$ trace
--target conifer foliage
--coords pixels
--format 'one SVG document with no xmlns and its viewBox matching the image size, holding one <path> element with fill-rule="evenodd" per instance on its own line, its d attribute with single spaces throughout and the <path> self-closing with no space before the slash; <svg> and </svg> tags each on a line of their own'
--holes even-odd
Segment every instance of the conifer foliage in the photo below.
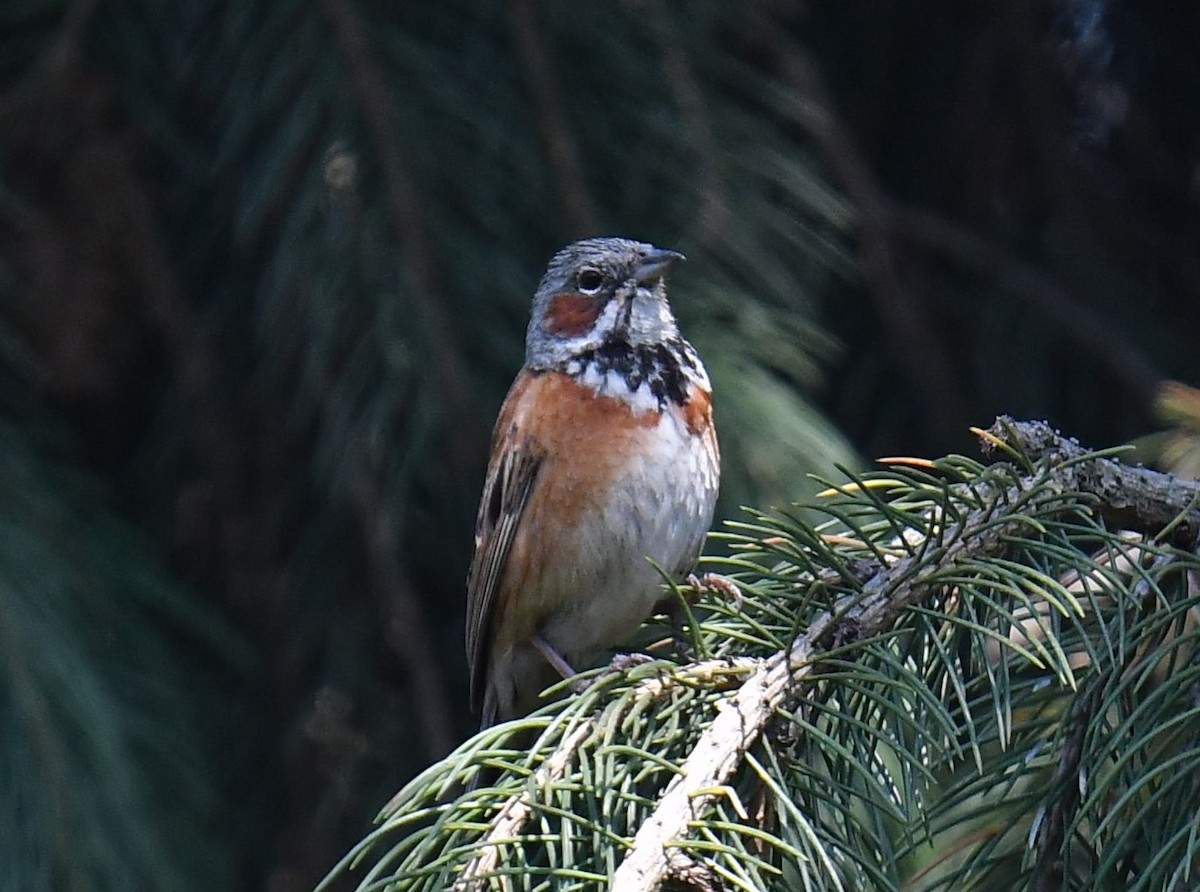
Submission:
<svg viewBox="0 0 1200 892">
<path fill-rule="evenodd" d="M 597 672 L 584 694 L 544 708 L 527 720 L 484 731 L 410 782 L 383 810 L 378 828 L 341 865 L 361 878 L 360 889 L 775 889 L 854 890 L 1187 888 L 1196 868 L 1196 770 L 1200 762 L 1200 622 L 1200 488 L 1085 451 L 1042 426 L 1001 422 L 980 437 L 1008 460 L 985 466 L 961 456 L 933 462 L 911 460 L 837 484 L 809 507 L 826 519 L 813 523 L 795 511 L 730 525 L 733 557 L 721 562 L 744 594 L 739 604 L 711 595 L 696 608 L 686 636 L 693 660 L 661 659 Z"/>
<path fill-rule="evenodd" d="M 639 0 L 367 3 L 363 0 L 25 0 L 0 4 L 0 866 L 17 889 L 311 889 L 360 837 L 385 793 L 416 777 L 363 857 L 384 876 L 461 876 L 517 775 L 550 766 L 559 817 L 535 800 L 547 845 L 514 862 L 564 888 L 616 869 L 672 772 L 724 702 L 838 604 L 944 544 L 1032 472 L 1015 463 L 1009 475 L 957 459 L 863 479 L 812 509 L 786 509 L 871 454 L 966 451 L 968 425 L 1006 411 L 1047 418 L 1099 445 L 1144 433 L 1155 393 L 1180 429 L 1158 446 L 1194 467 L 1200 315 L 1195 155 L 1200 85 L 1187 11 L 1111 0 L 1014 0 L 1002 4 Z M 1090 877 L 1162 877 L 1192 847 L 1159 804 L 1183 807 L 1167 782 L 1186 761 L 1189 632 L 1184 584 L 1183 524 L 1119 522 L 1029 476 L 1020 537 L 1005 526 L 1003 555 L 983 551 L 870 635 L 842 622 L 823 640 L 730 776 L 696 799 L 710 824 L 690 829 L 673 877 L 735 886 L 816 877 L 936 884 L 956 870 L 1038 858 Z M 462 642 L 463 584 L 492 418 L 520 363 L 530 297 L 548 256 L 575 237 L 634 236 L 687 254 L 671 281 L 673 307 L 712 375 L 723 462 L 721 516 L 751 524 L 709 544 L 743 586 L 743 610 L 709 594 L 689 627 L 690 650 L 651 649 L 655 662 L 597 676 L 591 691 L 529 720 L 542 740 L 529 756 L 501 732 L 471 741 Z M 462 781 L 484 762 L 500 788 L 451 805 L 429 785 Z M 1062 790 L 1058 810 L 1030 805 L 1042 781 L 1060 783 L 1088 755 L 1106 769 Z M 987 781 L 1006 765 L 1008 832 L 998 833 Z M 514 838 L 536 832 L 532 812 L 513 816 Z M 1170 707 L 1183 718 L 1147 738 Z"/>
</svg>

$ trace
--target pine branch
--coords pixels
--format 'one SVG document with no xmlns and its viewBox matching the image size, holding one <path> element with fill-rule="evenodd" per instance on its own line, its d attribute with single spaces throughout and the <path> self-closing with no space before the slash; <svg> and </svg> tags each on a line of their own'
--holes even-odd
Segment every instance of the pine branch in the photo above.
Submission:
<svg viewBox="0 0 1200 892">
<path fill-rule="evenodd" d="M 1029 508 L 1022 498 L 1027 486 L 1019 483 L 1011 487 L 997 504 L 974 512 L 946 530 L 945 540 L 951 543 L 935 564 L 919 553 L 889 564 L 879 563 L 859 595 L 846 598 L 833 610 L 823 613 L 787 648 L 763 662 L 709 727 L 683 765 L 680 778 L 669 787 L 654 812 L 637 833 L 632 847 L 614 876 L 613 889 L 625 892 L 657 890 L 668 873 L 668 842 L 687 836 L 689 823 L 703 819 L 705 808 L 738 768 L 771 719 L 803 696 L 822 653 L 856 640 L 875 638 L 891 630 L 904 611 L 928 596 L 930 585 L 941 585 L 947 569 L 982 556 L 1002 554 L 1008 536 L 1022 531 Z"/>
<path fill-rule="evenodd" d="M 533 790 L 560 780 L 569 768 L 578 750 L 595 729 L 595 721 L 585 721 L 572 731 L 534 774 L 530 788 L 507 801 L 491 824 L 491 828 L 479 847 L 479 851 L 468 864 L 452 888 L 455 892 L 474 889 L 498 867 L 503 851 L 498 842 L 516 837 L 533 817 Z"/>
<path fill-rule="evenodd" d="M 1164 728 L 1188 728 L 1191 716 L 1168 686 L 1145 702 L 1148 673 L 1163 677 L 1200 651 L 1188 615 L 1200 594 L 1172 592 L 1196 570 L 1196 555 L 1153 542 L 1151 533 L 1182 529 L 1194 507 L 1173 515 L 1144 507 L 1171 482 L 1043 435 L 1044 456 L 1036 461 L 989 433 L 984 445 L 1004 445 L 1016 462 L 984 468 L 965 459 L 919 462 L 837 486 L 824 495 L 830 523 L 815 528 L 798 519 L 744 525 L 746 555 L 734 559 L 747 600 L 741 607 L 708 603 L 716 613 L 696 627 L 712 660 L 678 667 L 662 661 L 598 674 L 584 694 L 544 708 L 524 722 L 488 730 L 401 791 L 385 811 L 385 822 L 343 865 L 401 834 L 364 883 L 375 884 L 386 864 L 422 888 L 553 888 L 553 876 L 625 892 L 691 884 L 704 888 L 899 888 L 906 863 L 913 888 L 934 889 L 981 871 L 1011 880 L 1022 839 L 1030 839 L 1026 882 L 1054 884 L 1072 872 L 1071 851 L 1092 844 L 1110 860 L 1131 847 L 1129 826 L 1139 826 L 1173 853 L 1183 847 L 1170 816 L 1139 815 L 1136 825 L 1114 825 L 1108 811 L 1129 787 L 1182 791 L 1186 751 L 1163 774 L 1152 759 L 1167 743 Z M 1096 494 L 1078 483 L 1119 478 L 1141 524 L 1119 533 L 1104 529 Z M 484 766 L 501 774 L 496 784 L 446 803 L 442 796 Z M 1129 745 L 1120 771 L 1098 726 L 1112 721 Z M 961 778 L 938 790 L 933 779 L 969 755 Z M 532 746 L 513 735 L 541 728 Z M 1187 686 L 1199 664 L 1174 676 Z M 922 846 L 936 846 L 937 857 L 917 859 Z M 1128 703 L 1143 724 L 1125 725 Z"/>
<path fill-rule="evenodd" d="M 454 890 L 474 890 L 496 868 L 503 853 L 500 844 L 516 837 L 533 817 L 535 792 L 561 779 L 570 768 L 579 751 L 597 731 L 598 721 L 593 717 L 582 722 L 563 739 L 532 776 L 531 781 L 520 793 L 509 798 L 492 821 L 487 836 L 481 841 L 478 852 L 468 864 L 454 886 Z M 631 699 L 636 705 L 660 700 L 667 687 L 715 677 L 730 678 L 736 673 L 744 674 L 762 668 L 757 661 L 741 660 L 717 660 L 693 664 L 677 675 L 665 678 L 656 678 L 640 683 Z M 682 869 L 676 862 L 671 863 L 672 874 Z"/>
<path fill-rule="evenodd" d="M 1046 462 L 1055 465 L 1054 477 L 1064 491 L 1086 493 L 1096 497 L 1096 508 L 1112 528 L 1137 530 L 1150 535 L 1160 535 L 1169 529 L 1177 542 L 1194 545 L 1200 534 L 1200 484 L 1142 467 L 1129 466 L 1112 457 L 1090 453 L 1074 439 L 1064 437 L 1044 422 L 1018 422 L 1002 416 L 987 432 L 975 430 L 981 438 L 985 453 L 998 445 L 1023 455 L 1030 462 Z"/>
</svg>

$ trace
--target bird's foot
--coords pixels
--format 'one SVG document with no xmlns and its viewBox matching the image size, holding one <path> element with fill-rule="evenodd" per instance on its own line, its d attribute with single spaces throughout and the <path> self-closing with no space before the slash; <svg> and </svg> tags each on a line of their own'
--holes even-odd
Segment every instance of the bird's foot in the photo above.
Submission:
<svg viewBox="0 0 1200 892">
<path fill-rule="evenodd" d="M 686 580 L 687 584 L 692 591 L 685 593 L 685 597 L 691 597 L 697 599 L 703 596 L 705 591 L 712 591 L 723 595 L 732 603 L 735 608 L 740 609 L 744 600 L 741 590 L 733 580 L 721 574 L 708 572 L 699 577 L 690 573 Z"/>
<path fill-rule="evenodd" d="M 610 662 L 610 669 L 616 672 L 624 672 L 636 666 L 650 662 L 654 659 L 647 654 L 639 653 L 615 653 Z"/>
<path fill-rule="evenodd" d="M 578 674 L 565 658 L 548 642 L 540 634 L 533 634 L 531 643 L 555 670 L 559 672 L 563 679 L 570 679 Z"/>
</svg>

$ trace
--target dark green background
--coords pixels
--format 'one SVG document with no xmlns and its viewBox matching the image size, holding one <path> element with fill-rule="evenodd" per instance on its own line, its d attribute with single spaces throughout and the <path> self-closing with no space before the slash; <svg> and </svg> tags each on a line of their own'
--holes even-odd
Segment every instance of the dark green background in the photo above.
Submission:
<svg viewBox="0 0 1200 892">
<path fill-rule="evenodd" d="M 366 831 L 372 814 L 404 780 L 470 733 L 462 649 L 462 585 L 490 423 L 520 360 L 529 297 L 551 252 L 576 236 L 620 233 L 684 251 L 690 258 L 671 283 L 676 312 L 713 373 L 725 464 L 722 515 L 802 498 L 819 474 L 881 454 L 933 455 L 973 449 L 967 427 L 1002 413 L 1046 419 L 1093 446 L 1111 445 L 1154 430 L 1151 397 L 1163 377 L 1199 383 L 1200 6 L 1165 2 L 593 2 L 71 2 L 0 3 L 0 859 L 3 889 L 307 889 Z"/>
</svg>

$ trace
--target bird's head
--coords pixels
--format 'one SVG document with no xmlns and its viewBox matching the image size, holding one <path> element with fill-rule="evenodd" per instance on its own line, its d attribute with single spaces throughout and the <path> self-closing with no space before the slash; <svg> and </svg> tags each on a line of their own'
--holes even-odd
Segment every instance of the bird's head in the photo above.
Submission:
<svg viewBox="0 0 1200 892">
<path fill-rule="evenodd" d="M 526 364 L 534 368 L 554 368 L 585 352 L 617 340 L 633 346 L 661 343 L 679 335 L 667 298 L 664 276 L 683 255 L 629 239 L 606 237 L 578 241 L 560 250 L 551 260 L 535 294 L 526 344 Z"/>
</svg>

